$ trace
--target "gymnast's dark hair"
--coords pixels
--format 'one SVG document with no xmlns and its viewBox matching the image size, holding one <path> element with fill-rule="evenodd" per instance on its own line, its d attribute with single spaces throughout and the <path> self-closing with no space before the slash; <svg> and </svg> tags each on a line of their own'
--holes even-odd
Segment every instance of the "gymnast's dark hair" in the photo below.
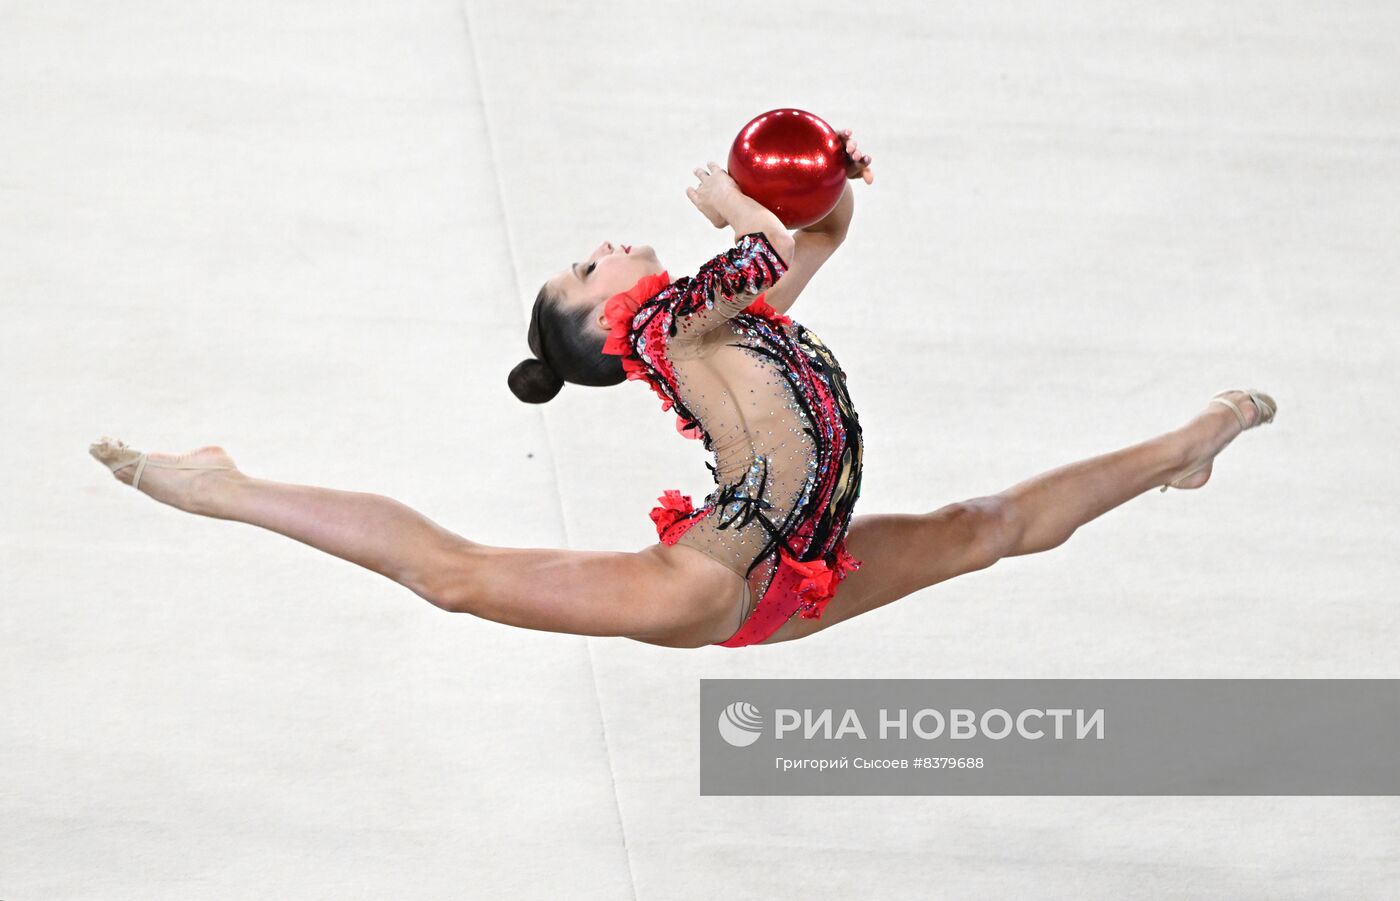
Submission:
<svg viewBox="0 0 1400 901">
<path fill-rule="evenodd" d="M 594 314 L 594 308 L 589 306 L 568 307 L 544 285 L 540 290 L 533 306 L 527 340 L 534 357 L 525 359 L 514 367 L 508 377 L 508 385 L 517 398 L 528 403 L 544 403 L 557 396 L 566 381 L 587 386 L 611 386 L 626 380 L 620 357 L 602 352 L 606 335 L 589 327 L 588 321 Z"/>
</svg>

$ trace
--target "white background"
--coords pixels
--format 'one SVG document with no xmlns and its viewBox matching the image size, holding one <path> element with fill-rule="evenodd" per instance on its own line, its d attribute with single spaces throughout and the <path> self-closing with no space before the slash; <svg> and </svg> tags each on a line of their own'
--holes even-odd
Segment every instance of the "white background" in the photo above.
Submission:
<svg viewBox="0 0 1400 901">
<path fill-rule="evenodd" d="M 37 899 L 1387 898 L 1399 880 L 1400 802 L 1392 798 L 700 798 L 697 766 L 699 677 L 1394 677 L 1399 675 L 1395 349 L 1400 330 L 1400 14 L 1393 3 L 922 3 L 202 2 L 36 3 L 0 4 L 0 898 Z M 694 166 L 721 162 L 738 128 L 762 111 L 792 105 L 851 129 L 874 160 L 875 184 L 859 183 L 851 236 L 793 309 L 840 357 L 866 433 L 866 473 L 857 513 L 927 511 L 1177 427 L 1226 387 L 1259 387 L 1279 401 L 1278 420 L 1231 445 L 1204 491 L 1149 493 L 1089 524 L 1054 552 L 1008 560 L 801 641 L 759 649 L 685 651 L 519 630 L 440 611 L 393 583 L 267 531 L 185 515 L 136 495 L 86 455 L 104 433 L 151 451 L 222 444 L 250 475 L 391 495 L 472 539 L 496 545 L 636 550 L 656 540 L 647 512 L 667 487 L 703 495 L 712 484 L 698 443 L 682 441 L 645 387 L 568 388 L 547 406 L 522 405 L 506 388 L 539 283 L 605 241 L 653 244 L 675 278 L 728 245 L 684 197 Z"/>
</svg>

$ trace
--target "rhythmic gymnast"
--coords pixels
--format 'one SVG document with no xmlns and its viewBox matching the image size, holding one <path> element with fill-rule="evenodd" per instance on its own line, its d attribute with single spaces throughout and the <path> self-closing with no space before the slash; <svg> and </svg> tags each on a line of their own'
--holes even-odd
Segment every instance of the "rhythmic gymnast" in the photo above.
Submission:
<svg viewBox="0 0 1400 901">
<path fill-rule="evenodd" d="M 672 280 L 650 247 L 602 243 L 586 259 L 551 276 L 535 298 L 527 340 L 533 356 L 511 370 L 507 384 L 521 401 L 546 403 L 568 382 L 592 387 L 642 380 L 676 416 L 676 429 L 714 453 L 714 490 L 699 507 L 677 490 L 665 490 L 651 514 L 660 540 L 638 552 L 495 547 L 465 539 L 387 496 L 271 481 L 243 474 L 222 447 L 208 446 L 183 454 L 147 454 L 105 437 L 89 449 L 119 480 L 178 510 L 265 527 L 388 577 L 441 609 L 531 629 L 591 636 L 618 636 L 665 647 L 741 646 L 799 639 L 961 574 L 988 568 L 1003 558 L 1045 551 L 1063 544 L 1078 527 L 1154 487 L 1200 488 L 1210 477 L 1213 459 L 1244 430 L 1274 420 L 1274 399 L 1251 389 L 1220 392 L 1184 426 L 1127 447 L 1050 470 L 994 494 L 951 503 L 929 512 L 853 514 L 862 475 L 862 433 L 841 366 L 818 336 L 787 315 L 805 286 L 845 240 L 854 204 L 851 180 L 873 181 L 873 170 L 849 130 L 844 130 L 848 181 L 838 205 L 820 222 L 790 234 L 772 212 L 745 195 L 719 165 L 698 168 L 687 196 L 715 227 L 733 229 L 736 244 L 704 264 L 695 276 Z"/>
</svg>

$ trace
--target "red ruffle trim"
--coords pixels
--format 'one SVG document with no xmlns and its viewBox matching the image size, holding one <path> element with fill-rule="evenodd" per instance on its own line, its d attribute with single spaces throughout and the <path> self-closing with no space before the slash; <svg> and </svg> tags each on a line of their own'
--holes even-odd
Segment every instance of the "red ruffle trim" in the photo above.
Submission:
<svg viewBox="0 0 1400 901">
<path fill-rule="evenodd" d="M 611 329 L 603 348 L 603 353 L 622 356 L 625 368 L 631 349 L 628 338 L 632 320 L 636 312 L 644 302 L 655 296 L 671 284 L 670 275 L 664 271 L 662 273 L 644 276 L 630 290 L 614 295 L 605 304 L 604 313 Z M 640 367 L 634 360 L 633 366 Z"/>
<path fill-rule="evenodd" d="M 604 314 L 611 330 L 603 346 L 603 353 L 620 356 L 626 380 L 645 380 L 661 401 L 663 413 L 672 409 L 673 403 L 658 384 L 650 379 L 646 368 L 640 360 L 634 359 L 630 339 L 633 318 L 641 305 L 664 290 L 672 284 L 669 273 L 662 273 L 644 276 L 630 290 L 614 295 L 605 303 Z M 770 320 L 777 324 L 790 324 L 792 319 L 779 313 L 765 301 L 761 293 L 744 311 Z M 675 428 L 684 437 L 696 440 L 702 440 L 705 434 L 698 424 L 686 428 L 686 420 L 678 414 Z"/>
<path fill-rule="evenodd" d="M 658 499 L 662 504 L 651 509 L 650 516 L 656 526 L 659 537 L 666 543 L 672 543 L 666 540 L 668 530 L 679 521 L 695 512 L 691 497 L 673 489 L 668 489 Z"/>
<path fill-rule="evenodd" d="M 819 619 L 828 603 L 834 598 L 841 581 L 863 565 L 848 553 L 844 538 L 836 547 L 836 566 L 829 566 L 823 558 L 808 562 L 800 562 L 788 555 L 786 548 L 779 547 L 780 564 L 789 567 L 800 576 L 795 589 L 802 602 L 798 612 L 804 618 Z M 679 539 L 685 528 L 675 529 L 677 524 L 687 520 L 696 512 L 691 497 L 671 488 L 658 498 L 661 504 L 650 511 L 650 516 L 663 543 L 670 545 Z"/>
<path fill-rule="evenodd" d="M 650 379 L 643 363 L 633 357 L 633 349 L 629 340 L 634 316 L 641 305 L 671 285 L 669 273 L 664 272 L 645 276 L 627 291 L 615 295 L 606 302 L 604 313 L 611 329 L 603 347 L 603 353 L 619 356 L 627 380 L 645 380 L 662 402 L 662 412 L 670 410 L 674 404 L 658 384 Z M 697 426 L 685 427 L 683 418 L 677 415 L 676 430 L 686 437 L 698 440 L 703 438 L 703 431 Z"/>
<path fill-rule="evenodd" d="M 788 555 L 785 548 L 779 548 L 780 560 L 803 576 L 796 589 L 797 593 L 802 597 L 803 603 L 799 610 L 801 617 L 811 619 L 819 619 L 826 605 L 835 595 L 838 585 L 849 573 L 861 568 L 862 562 L 853 558 L 847 551 L 843 539 L 836 548 L 837 560 L 835 567 L 831 567 L 822 559 L 806 562 L 799 562 Z"/>
</svg>

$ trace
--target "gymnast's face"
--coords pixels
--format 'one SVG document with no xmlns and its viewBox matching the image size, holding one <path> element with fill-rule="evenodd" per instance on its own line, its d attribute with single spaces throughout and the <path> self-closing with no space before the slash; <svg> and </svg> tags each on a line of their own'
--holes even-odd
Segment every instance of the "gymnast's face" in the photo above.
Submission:
<svg viewBox="0 0 1400 901">
<path fill-rule="evenodd" d="M 553 276 L 549 282 L 565 306 L 576 308 L 581 307 L 590 309 L 589 325 L 605 335 L 610 331 L 604 315 L 605 306 L 608 299 L 631 288 L 643 277 L 662 273 L 665 269 L 650 245 L 617 245 L 604 241 L 585 259 L 577 262 Z"/>
</svg>

